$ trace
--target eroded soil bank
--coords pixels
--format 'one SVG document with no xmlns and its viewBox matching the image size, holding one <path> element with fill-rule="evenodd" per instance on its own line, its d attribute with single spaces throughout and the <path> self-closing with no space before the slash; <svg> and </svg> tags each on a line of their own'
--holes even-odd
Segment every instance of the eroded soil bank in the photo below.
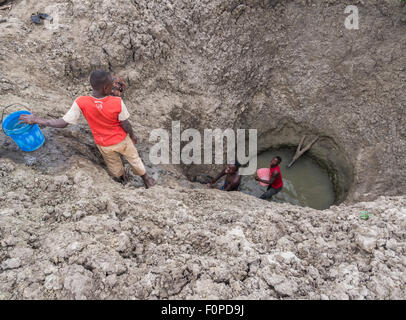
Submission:
<svg viewBox="0 0 406 320">
<path fill-rule="evenodd" d="M 122 75 L 130 85 L 125 97 L 139 141 L 139 150 L 148 167 L 160 185 L 150 190 L 140 189 L 140 182 L 122 187 L 108 177 L 85 122 L 62 131 L 44 130 L 48 143 L 41 152 L 29 158 L 20 155 L 6 137 L 0 136 L 0 298 L 226 298 L 405 299 L 406 257 L 406 171 L 403 158 L 406 153 L 405 96 L 406 37 L 405 8 L 390 0 L 374 0 L 358 4 L 361 17 L 360 30 L 351 31 L 344 28 L 346 2 L 332 0 L 290 1 L 235 0 L 120 1 L 120 6 L 109 0 L 81 1 L 36 1 L 10 0 L 11 10 L 0 10 L 0 106 L 21 102 L 42 117 L 61 117 L 76 97 L 89 92 L 88 75 L 93 68 L 103 68 Z M 188 181 L 187 177 L 200 174 L 215 175 L 215 167 L 152 166 L 148 161 L 149 133 L 154 128 L 170 128 L 172 120 L 181 120 L 183 128 L 256 128 L 260 150 L 283 146 L 296 146 L 304 134 L 322 138 L 311 151 L 330 162 L 346 195 L 342 204 L 320 211 L 285 204 L 267 203 L 241 193 L 223 193 Z M 31 13 L 39 11 L 54 15 L 54 27 L 30 23 Z M 359 218 L 364 209 L 373 215 L 367 222 Z"/>
<path fill-rule="evenodd" d="M 9 160 L 0 160 L 1 187 L 0 232 L 1 244 L 0 298 L 72 298 L 76 299 L 137 298 L 183 298 L 216 299 L 247 298 L 264 299 L 287 298 L 338 299 L 403 299 L 405 295 L 406 260 L 405 256 L 406 200 L 400 197 L 382 197 L 374 202 L 359 203 L 352 206 L 343 205 L 322 211 L 276 203 L 268 203 L 240 193 L 226 193 L 213 190 L 191 190 L 187 188 L 156 187 L 150 190 L 112 184 L 104 170 L 96 168 L 91 162 L 81 160 L 68 173 L 55 176 L 44 175 Z M 361 210 L 366 210 L 372 215 L 368 221 L 360 220 Z"/>
</svg>

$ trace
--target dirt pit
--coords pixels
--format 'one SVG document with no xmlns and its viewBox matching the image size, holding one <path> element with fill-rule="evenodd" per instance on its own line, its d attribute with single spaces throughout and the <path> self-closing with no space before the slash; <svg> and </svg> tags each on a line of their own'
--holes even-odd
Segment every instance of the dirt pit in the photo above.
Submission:
<svg viewBox="0 0 406 320">
<path fill-rule="evenodd" d="M 401 299 L 405 298 L 406 258 L 406 172 L 405 168 L 406 138 L 405 112 L 406 8 L 391 0 L 357 1 L 362 17 L 359 30 L 346 30 L 344 25 L 346 4 L 339 0 L 287 1 L 184 0 L 168 1 L 120 1 L 120 6 L 109 0 L 58 1 L 51 4 L 49 0 L 28 1 L 6 1 L 11 7 L 0 11 L 0 106 L 22 102 L 40 117 L 62 117 L 78 96 L 90 93 L 88 78 L 94 68 L 104 68 L 122 76 L 129 84 L 125 99 L 135 130 L 139 136 L 139 148 L 149 170 L 156 170 L 159 186 L 146 191 L 142 186 L 124 185 L 113 182 L 102 166 L 87 126 L 70 127 L 63 131 L 43 129 L 47 141 L 40 153 L 22 156 L 4 136 L 0 136 L 0 299 Z M 256 128 L 260 152 L 284 146 L 296 147 L 304 133 L 322 137 L 311 152 L 327 164 L 334 188 L 341 187 L 336 204 L 322 211 L 287 203 L 267 202 L 239 192 L 220 192 L 186 180 L 184 172 L 176 166 L 150 166 L 146 156 L 151 145 L 148 140 L 152 128 L 167 128 L 176 115 L 189 128 Z M 54 17 L 53 23 L 34 24 L 29 20 L 32 12 L 45 12 Z M 359 217 L 364 210 L 371 216 L 367 221 Z M 205 174 L 215 175 L 217 170 L 205 170 Z"/>
</svg>

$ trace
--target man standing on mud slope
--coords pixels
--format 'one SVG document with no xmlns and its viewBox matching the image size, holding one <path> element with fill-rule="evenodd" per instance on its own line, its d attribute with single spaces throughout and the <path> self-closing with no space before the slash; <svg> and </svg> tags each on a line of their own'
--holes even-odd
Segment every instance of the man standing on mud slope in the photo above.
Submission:
<svg viewBox="0 0 406 320">
<path fill-rule="evenodd" d="M 280 168 L 279 166 L 282 161 L 281 157 L 277 156 L 271 161 L 270 166 L 270 181 L 262 179 L 257 176 L 256 175 L 256 180 L 263 183 L 268 184 L 268 187 L 266 192 L 260 196 L 260 198 L 266 200 L 266 199 L 270 199 L 275 195 L 281 191 L 283 187 L 283 182 Z"/>
<path fill-rule="evenodd" d="M 130 115 L 124 103 L 120 97 L 112 96 L 113 79 L 110 73 L 100 70 L 96 70 L 90 74 L 90 82 L 93 89 L 93 96 L 82 96 L 76 99 L 71 108 L 62 119 L 45 119 L 37 117 L 33 114 L 29 115 L 22 115 L 20 119 L 22 123 L 35 124 L 57 128 L 64 128 L 71 124 L 77 124 L 82 112 L 87 121 L 94 137 L 95 142 L 112 176 L 119 182 L 125 182 L 127 179 L 120 155 L 124 156 L 130 164 L 131 168 L 135 175 L 141 176 L 146 188 L 150 188 L 154 185 L 155 181 L 147 174 L 143 163 L 139 156 L 135 145 L 137 140 L 130 123 L 128 119 Z"/>
</svg>

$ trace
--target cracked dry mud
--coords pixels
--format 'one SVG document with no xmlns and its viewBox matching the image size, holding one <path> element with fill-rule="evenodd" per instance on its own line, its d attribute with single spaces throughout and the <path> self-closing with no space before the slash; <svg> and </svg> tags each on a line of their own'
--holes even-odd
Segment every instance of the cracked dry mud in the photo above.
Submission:
<svg viewBox="0 0 406 320">
<path fill-rule="evenodd" d="M 20 153 L 8 137 L 0 135 L 0 299 L 171 299 L 406 299 L 406 171 L 405 167 L 406 139 L 405 123 L 406 9 L 394 1 L 373 0 L 358 4 L 361 16 L 360 31 L 348 31 L 343 27 L 346 3 L 334 0 L 284 1 L 243 0 L 161 1 L 121 1 L 121 7 L 106 0 L 6 1 L 12 9 L 0 11 L 0 54 L 0 106 L 20 102 L 40 116 L 58 117 L 64 114 L 76 96 L 89 93 L 88 74 L 95 67 L 108 69 L 123 76 L 130 85 L 125 97 L 140 142 L 138 147 L 150 173 L 159 181 L 159 185 L 149 190 L 143 188 L 139 178 L 134 185 L 121 186 L 109 179 L 85 122 L 64 130 L 43 129 L 47 142 L 43 148 L 32 154 Z M 342 199 L 330 209 L 322 211 L 276 203 L 268 203 L 244 194 L 219 192 L 189 181 L 191 176 L 215 173 L 216 167 L 153 166 L 148 162 L 149 132 L 155 128 L 169 128 L 172 120 L 181 120 L 183 128 L 258 128 L 259 149 L 296 145 L 303 134 L 322 136 L 311 154 L 328 165 L 341 191 Z M 30 24 L 29 16 L 38 11 L 54 15 L 54 26 Z M 366 221 L 359 218 L 364 209 L 372 216 Z"/>
<path fill-rule="evenodd" d="M 282 204 L 268 203 L 243 194 L 219 192 L 215 190 L 157 187 L 149 190 L 113 184 L 103 169 L 94 167 L 93 162 L 81 160 L 68 173 L 55 176 L 46 175 L 8 160 L 0 160 L 1 184 L 1 255 L 0 292 L 3 299 L 18 298 L 131 299 L 174 298 L 233 299 L 311 298 L 316 299 L 357 299 L 404 298 L 406 203 L 403 197 L 382 197 L 373 202 L 359 203 L 351 206 L 343 205 L 322 211 Z M 373 215 L 368 221 L 360 220 L 360 211 L 366 209 Z"/>
</svg>

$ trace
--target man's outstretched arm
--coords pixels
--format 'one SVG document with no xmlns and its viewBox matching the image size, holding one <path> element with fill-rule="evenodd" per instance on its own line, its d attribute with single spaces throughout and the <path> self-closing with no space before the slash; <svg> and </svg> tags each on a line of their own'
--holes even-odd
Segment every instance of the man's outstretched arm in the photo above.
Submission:
<svg viewBox="0 0 406 320">
<path fill-rule="evenodd" d="M 19 119 L 20 123 L 37 124 L 49 127 L 58 128 L 64 128 L 68 126 L 68 123 L 63 119 L 48 119 L 40 118 L 32 114 L 28 115 L 21 115 Z"/>
<path fill-rule="evenodd" d="M 37 117 L 33 114 L 25 115 L 21 115 L 19 119 L 20 123 L 37 124 L 50 127 L 57 128 L 64 128 L 71 124 L 77 124 L 79 118 L 81 114 L 81 110 L 75 101 L 69 111 L 65 114 L 63 118 L 57 119 L 46 119 Z"/>
<path fill-rule="evenodd" d="M 214 187 L 214 184 L 222 177 L 226 174 L 225 171 L 227 169 L 223 169 L 217 177 L 211 181 L 208 185 L 210 188 Z"/>
</svg>

